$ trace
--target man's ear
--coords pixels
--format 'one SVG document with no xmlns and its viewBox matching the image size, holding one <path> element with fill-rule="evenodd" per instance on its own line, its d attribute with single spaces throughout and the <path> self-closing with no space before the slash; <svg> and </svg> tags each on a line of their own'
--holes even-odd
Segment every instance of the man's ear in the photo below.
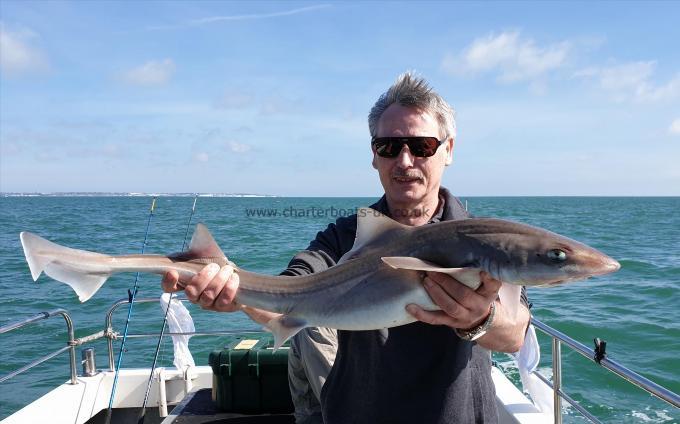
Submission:
<svg viewBox="0 0 680 424">
<path fill-rule="evenodd" d="M 453 149 L 455 142 L 454 138 L 453 137 L 449 137 L 445 143 L 446 149 L 446 158 L 445 165 L 448 165 L 447 166 L 451 164 L 453 160 Z"/>
<path fill-rule="evenodd" d="M 373 153 L 372 163 L 372 167 L 377 170 L 377 155 L 374 147 L 372 146 L 371 145 L 372 155 Z"/>
</svg>

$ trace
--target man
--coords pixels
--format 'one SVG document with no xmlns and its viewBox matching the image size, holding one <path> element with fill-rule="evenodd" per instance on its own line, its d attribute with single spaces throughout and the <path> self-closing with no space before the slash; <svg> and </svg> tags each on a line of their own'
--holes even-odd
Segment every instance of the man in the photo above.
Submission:
<svg viewBox="0 0 680 424">
<path fill-rule="evenodd" d="M 514 352 L 520 349 L 529 320 L 525 296 L 517 314 L 512 317 L 497 298 L 501 283 L 482 272 L 482 284 L 475 292 L 444 273 L 428 273 L 423 282 L 425 289 L 442 311 L 426 311 L 416 305 L 407 305 L 407 311 L 420 321 L 405 326 L 373 331 L 338 331 L 337 356 L 321 392 L 326 370 L 332 364 L 332 352 L 335 348 L 334 334 L 323 329 L 304 332 L 294 340 L 293 349 L 300 357 L 293 356 L 291 365 L 298 368 L 319 363 L 301 374 L 292 369 L 291 384 L 294 391 L 307 378 L 315 394 L 320 397 L 324 422 L 328 424 L 401 422 L 446 423 L 496 422 L 497 418 L 493 385 L 490 373 L 490 350 Z M 440 185 L 445 167 L 451 163 L 456 132 L 453 109 L 421 79 L 406 72 L 379 98 L 369 114 L 369 128 L 372 138 L 373 166 L 378 173 L 386 195 L 371 207 L 406 225 L 417 226 L 444 220 L 463 219 L 468 216 L 457 199 Z M 243 310 L 258 322 L 267 322 L 274 314 L 234 304 L 233 300 L 238 287 L 238 277 L 231 268 L 207 267 L 186 284 L 177 282 L 177 275 L 171 272 L 162 280 L 165 291 L 185 290 L 187 297 L 205 308 L 220 311 Z M 340 219 L 318 234 L 307 249 L 294 257 L 284 274 L 296 275 L 318 272 L 334 265 L 344 253 L 351 249 L 356 231 L 356 216 Z M 314 399 L 308 396 L 309 407 Z"/>
</svg>

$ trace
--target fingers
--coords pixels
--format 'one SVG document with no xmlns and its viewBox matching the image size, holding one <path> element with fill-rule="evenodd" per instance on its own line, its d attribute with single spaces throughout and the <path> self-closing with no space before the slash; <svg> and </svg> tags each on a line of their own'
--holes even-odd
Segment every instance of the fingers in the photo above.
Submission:
<svg viewBox="0 0 680 424">
<path fill-rule="evenodd" d="M 212 280 L 221 268 L 217 264 L 211 263 L 206 266 L 188 282 L 185 289 L 185 293 L 188 299 L 193 303 L 198 303 L 199 298 L 204 290 Z"/>
<path fill-rule="evenodd" d="M 184 290 L 184 285 L 179 282 L 179 276 L 178 272 L 174 270 L 169 270 L 164 276 L 161 282 L 161 285 L 164 292 L 170 293 L 179 291 Z"/>
<path fill-rule="evenodd" d="M 418 320 L 429 324 L 436 325 L 447 325 L 451 327 L 456 328 L 456 320 L 442 311 L 427 311 L 417 305 L 413 304 L 406 305 L 407 312 L 413 316 Z"/>
<path fill-rule="evenodd" d="M 483 294 L 478 291 L 473 290 L 446 274 L 429 272 L 423 282 L 427 291 L 428 287 L 426 283 L 430 282 L 434 283 L 433 292 L 438 286 L 441 290 L 438 297 L 444 302 L 441 304 L 435 301 L 443 310 L 451 315 L 455 315 L 459 312 L 457 306 L 461 306 L 465 310 L 487 309 L 491 299 L 486 298 Z M 449 306 L 452 301 L 456 306 Z M 427 293 L 432 293 L 429 289 Z"/>
<path fill-rule="evenodd" d="M 480 287 L 476 290 L 477 294 L 478 294 L 488 299 L 496 299 L 499 291 L 502 285 L 501 281 L 493 278 L 488 272 L 482 271 L 480 274 L 481 283 Z"/>
<path fill-rule="evenodd" d="M 234 311 L 241 307 L 234 302 L 239 283 L 238 275 L 234 273 L 234 268 L 228 265 L 221 268 L 216 264 L 209 264 L 193 277 L 184 290 L 187 297 L 191 302 L 199 304 L 202 308 L 220 311 Z"/>
<path fill-rule="evenodd" d="M 496 298 L 501 282 L 494 279 L 484 271 L 480 276 L 482 284 L 476 291 L 462 284 L 447 274 L 432 272 L 428 272 L 422 283 L 434 303 L 442 309 L 436 312 L 413 309 L 410 313 L 420 320 L 428 323 L 449 325 L 455 328 L 471 328 L 482 322 L 488 316 L 491 304 Z"/>
<path fill-rule="evenodd" d="M 458 300 L 464 295 L 459 294 L 458 297 L 453 293 L 458 291 L 447 286 L 455 285 L 462 286 L 462 284 L 451 284 L 447 281 L 438 277 L 433 278 L 428 274 L 423 280 L 423 285 L 434 303 L 438 305 L 446 314 L 453 317 L 463 315 L 467 313 L 464 306 L 462 306 L 462 301 Z M 455 280 L 448 276 L 448 279 L 455 281 Z"/>
<path fill-rule="evenodd" d="M 229 270 L 225 270 L 225 266 L 220 272 L 220 273 L 229 271 L 230 275 L 227 279 L 225 285 L 219 294 L 215 298 L 211 309 L 222 312 L 231 312 L 242 309 L 242 306 L 235 302 L 235 298 L 239 285 L 239 275 L 233 272 L 233 267 Z M 224 276 L 220 276 L 220 278 L 224 278 Z"/>
<path fill-rule="evenodd" d="M 217 267 L 217 272 L 212 269 L 206 272 L 206 276 L 204 278 L 210 280 L 203 286 L 203 290 L 198 295 L 197 302 L 205 309 L 212 309 L 215 300 L 222 292 L 233 272 L 233 268 L 229 266 L 225 266 L 221 268 Z M 196 285 L 197 289 L 201 287 L 200 285 Z"/>
</svg>

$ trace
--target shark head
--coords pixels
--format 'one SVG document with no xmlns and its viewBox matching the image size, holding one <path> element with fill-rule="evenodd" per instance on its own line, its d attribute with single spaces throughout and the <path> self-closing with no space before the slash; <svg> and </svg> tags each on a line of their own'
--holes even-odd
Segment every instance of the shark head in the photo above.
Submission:
<svg viewBox="0 0 680 424">
<path fill-rule="evenodd" d="M 477 245 L 482 255 L 474 259 L 483 269 L 487 269 L 493 276 L 503 281 L 518 284 L 534 286 L 554 285 L 606 274 L 617 271 L 621 266 L 618 262 L 600 251 L 584 244 L 552 232 L 527 225 L 492 219 L 479 219 L 473 228 L 463 229 L 464 236 Z"/>
<path fill-rule="evenodd" d="M 529 244 L 526 249 L 524 262 L 515 262 L 514 272 L 520 274 L 520 278 L 525 285 L 555 285 L 602 275 L 617 271 L 621 267 L 618 262 L 605 254 L 591 247 L 556 234 L 551 237 L 544 237 L 534 241 L 533 245 Z"/>
</svg>

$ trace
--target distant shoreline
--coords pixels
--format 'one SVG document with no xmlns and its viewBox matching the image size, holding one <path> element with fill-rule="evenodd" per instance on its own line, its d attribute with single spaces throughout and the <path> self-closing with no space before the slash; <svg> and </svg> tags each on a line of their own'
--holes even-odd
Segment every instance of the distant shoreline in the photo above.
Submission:
<svg viewBox="0 0 680 424">
<path fill-rule="evenodd" d="M 0 197 L 239 197 L 260 198 L 281 197 L 276 195 L 262 194 L 240 193 L 148 193 L 126 192 L 36 192 L 20 193 L 18 192 L 1 192 Z"/>
<path fill-rule="evenodd" d="M 15 192 L 0 192 L 0 197 L 204 197 L 227 198 L 364 198 L 374 198 L 380 195 L 370 196 L 285 196 L 269 194 L 239 193 L 163 193 L 109 192 L 32 192 L 25 193 Z M 480 198 L 678 198 L 680 195 L 458 195 L 459 198 L 469 199 Z"/>
</svg>

